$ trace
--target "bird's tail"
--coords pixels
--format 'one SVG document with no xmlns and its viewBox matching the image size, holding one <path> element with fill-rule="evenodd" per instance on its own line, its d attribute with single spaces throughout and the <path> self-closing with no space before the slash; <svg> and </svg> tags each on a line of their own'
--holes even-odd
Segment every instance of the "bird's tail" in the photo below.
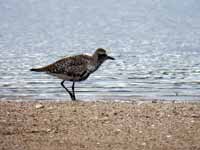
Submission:
<svg viewBox="0 0 200 150">
<path fill-rule="evenodd" d="M 45 71 L 44 68 L 34 68 L 30 69 L 30 71 L 41 72 Z"/>
</svg>

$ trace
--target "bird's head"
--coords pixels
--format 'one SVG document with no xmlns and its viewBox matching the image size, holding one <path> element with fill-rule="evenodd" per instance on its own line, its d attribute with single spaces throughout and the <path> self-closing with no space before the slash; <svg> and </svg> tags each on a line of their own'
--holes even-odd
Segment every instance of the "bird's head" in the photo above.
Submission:
<svg viewBox="0 0 200 150">
<path fill-rule="evenodd" d="M 107 55 L 106 50 L 102 48 L 98 48 L 95 52 L 94 55 L 97 59 L 98 62 L 102 63 L 106 60 L 110 59 L 111 60 L 116 60 L 112 57 Z"/>
</svg>

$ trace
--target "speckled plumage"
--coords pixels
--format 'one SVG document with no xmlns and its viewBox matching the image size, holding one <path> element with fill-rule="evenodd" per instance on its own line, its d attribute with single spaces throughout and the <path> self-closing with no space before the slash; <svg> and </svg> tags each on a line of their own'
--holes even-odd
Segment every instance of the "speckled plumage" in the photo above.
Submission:
<svg viewBox="0 0 200 150">
<path fill-rule="evenodd" d="M 87 55 L 76 55 L 78 56 L 67 57 L 59 60 L 54 63 L 44 67 L 40 68 L 38 68 L 38 71 L 42 71 L 55 76 L 64 80 L 73 81 L 80 81 L 84 80 L 88 77 L 91 72 L 92 71 L 88 69 L 88 66 L 93 64 L 93 59 L 91 56 Z"/>
<path fill-rule="evenodd" d="M 96 50 L 94 54 L 90 56 L 85 54 L 68 57 L 66 57 L 57 61 L 56 62 L 46 66 L 39 68 L 31 69 L 31 71 L 42 72 L 55 76 L 61 79 L 63 79 L 63 81 L 61 84 L 67 91 L 70 95 L 73 101 L 74 99 L 75 101 L 75 94 L 73 90 L 74 83 L 78 81 L 82 81 L 87 79 L 91 73 L 92 73 L 97 70 L 104 61 L 108 59 L 115 59 L 107 55 L 105 50 L 101 48 L 100 48 Z M 72 91 L 74 93 L 70 93 L 70 92 L 64 85 L 64 81 L 68 80 L 66 81 L 71 81 L 73 82 Z"/>
</svg>

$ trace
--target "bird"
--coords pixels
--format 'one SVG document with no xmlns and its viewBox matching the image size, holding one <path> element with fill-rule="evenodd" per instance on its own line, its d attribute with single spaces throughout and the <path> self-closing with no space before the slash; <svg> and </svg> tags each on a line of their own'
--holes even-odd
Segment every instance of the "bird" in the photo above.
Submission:
<svg viewBox="0 0 200 150">
<path fill-rule="evenodd" d="M 102 48 L 97 48 L 95 52 L 91 55 L 83 54 L 66 57 L 59 60 L 53 63 L 43 67 L 35 68 L 30 69 L 30 71 L 41 72 L 43 72 L 56 77 L 60 79 L 62 79 L 61 85 L 68 93 L 71 98 L 72 102 L 76 100 L 75 91 L 75 83 L 78 82 L 86 80 L 89 76 L 93 73 L 107 60 L 114 60 L 116 59 L 112 57 L 107 55 L 106 50 Z M 69 81 L 72 82 L 71 91 L 64 85 L 65 81 Z"/>
</svg>

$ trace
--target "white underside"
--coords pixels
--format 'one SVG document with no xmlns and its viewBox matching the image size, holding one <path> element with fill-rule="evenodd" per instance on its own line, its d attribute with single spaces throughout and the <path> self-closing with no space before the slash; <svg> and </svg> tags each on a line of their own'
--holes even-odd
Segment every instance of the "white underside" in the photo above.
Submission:
<svg viewBox="0 0 200 150">
<path fill-rule="evenodd" d="M 71 80 L 72 78 L 63 74 L 59 74 L 51 73 L 47 73 L 49 74 L 63 80 Z"/>
<path fill-rule="evenodd" d="M 48 74 L 56 77 L 63 80 L 72 81 L 81 81 L 86 79 L 83 77 L 82 76 L 82 80 L 80 77 L 74 77 L 68 76 L 64 74 L 58 74 L 52 73 L 48 73 Z M 87 75 L 87 77 L 88 77 L 88 76 Z"/>
</svg>

